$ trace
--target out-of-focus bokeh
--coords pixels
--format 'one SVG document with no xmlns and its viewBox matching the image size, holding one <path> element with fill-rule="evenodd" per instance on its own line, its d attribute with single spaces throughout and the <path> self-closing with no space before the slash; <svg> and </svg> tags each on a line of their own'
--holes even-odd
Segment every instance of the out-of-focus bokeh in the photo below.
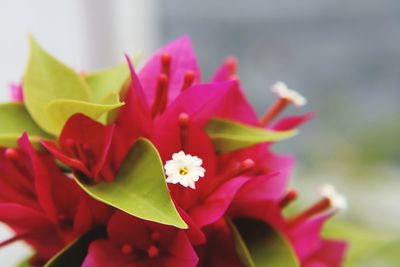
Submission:
<svg viewBox="0 0 400 267">
<path fill-rule="evenodd" d="M 340 225 L 328 231 L 352 234 L 353 243 L 348 266 L 400 266 L 400 258 L 396 259 L 396 253 L 400 248 L 400 103 L 400 2 L 396 0 L 341 0 L 333 1 L 323 0 L 285 1 L 259 0 L 243 1 L 221 0 L 186 1 L 172 0 L 76 0 L 62 1 L 40 0 L 16 0 L 3 2 L 0 9 L 0 95 L 2 100 L 7 99 L 7 83 L 20 80 L 27 60 L 27 36 L 30 32 L 52 53 L 75 68 L 83 70 L 105 67 L 123 61 L 123 53 L 142 50 L 145 57 L 160 45 L 186 33 L 192 38 L 205 81 L 226 56 L 236 55 L 240 61 L 239 74 L 247 95 L 260 114 L 275 99 L 269 88 L 274 81 L 282 80 L 306 96 L 309 103 L 304 109 L 291 108 L 286 112 L 294 114 L 317 111 L 317 118 L 301 129 L 299 136 L 275 147 L 280 152 L 297 154 L 298 160 L 293 185 L 301 191 L 299 207 L 307 206 L 318 197 L 318 188 L 322 183 L 331 182 L 349 198 L 349 210 L 335 218 L 332 224 Z M 0 252 L 1 266 L 13 266 L 16 257 L 27 252 L 18 244 Z M 10 233 L 0 232 L 0 240 Z"/>
</svg>

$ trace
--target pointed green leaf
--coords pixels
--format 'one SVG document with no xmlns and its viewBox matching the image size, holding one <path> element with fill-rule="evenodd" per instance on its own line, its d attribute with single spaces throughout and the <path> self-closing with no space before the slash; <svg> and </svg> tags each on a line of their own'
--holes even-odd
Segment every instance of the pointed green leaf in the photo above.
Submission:
<svg viewBox="0 0 400 267">
<path fill-rule="evenodd" d="M 51 138 L 49 135 L 39 128 L 39 127 L 32 119 L 27 111 L 25 107 L 22 103 L 13 102 L 9 103 L 0 104 L 0 146 L 7 147 L 14 147 L 17 145 L 17 141 L 21 136 L 23 132 L 27 132 L 29 134 L 31 141 L 38 141 L 39 138 Z"/>
<path fill-rule="evenodd" d="M 239 218 L 229 222 L 232 234 L 234 238 L 236 248 L 243 264 L 250 267 L 256 266 L 265 267 L 269 266 L 273 267 L 277 266 L 282 267 L 295 267 L 300 266 L 292 249 L 286 239 L 279 234 L 274 228 L 261 221 L 245 218 Z"/>
<path fill-rule="evenodd" d="M 104 229 L 95 229 L 88 232 L 75 240 L 69 244 L 45 264 L 44 267 L 66 267 L 81 266 L 88 252 L 88 249 L 91 242 L 97 239 L 105 238 L 106 234 Z"/>
<path fill-rule="evenodd" d="M 69 117 L 76 113 L 82 113 L 90 117 L 95 120 L 99 118 L 104 114 L 110 111 L 121 107 L 125 103 L 115 102 L 112 104 L 98 104 L 82 101 L 77 100 L 61 99 L 56 100 L 52 100 L 45 108 L 46 113 L 48 118 L 48 125 L 52 125 L 52 128 L 56 130 L 55 134 L 59 134 Z"/>
<path fill-rule="evenodd" d="M 92 95 L 93 100 L 97 102 L 102 101 L 104 97 L 105 97 L 111 93 L 115 93 L 118 94 L 124 86 L 129 80 L 130 76 L 129 69 L 127 63 L 123 63 L 113 68 L 101 71 L 88 74 L 84 77 L 87 83 L 91 89 Z"/>
<path fill-rule="evenodd" d="M 297 134 L 297 130 L 285 131 L 275 131 L 259 128 L 228 120 L 219 118 L 215 118 L 208 123 L 205 129 L 212 141 L 215 149 L 219 153 L 225 153 L 257 144 L 265 142 L 273 142 L 292 137 Z"/>
<path fill-rule="evenodd" d="M 79 185 L 89 194 L 96 199 L 139 218 L 185 229 L 187 226 L 178 213 L 172 201 L 168 191 L 164 174 L 162 162 L 156 149 L 148 139 L 139 139 L 131 149 L 125 159 L 114 181 L 110 183 L 105 182 L 95 185 L 86 184 L 76 179 Z"/>
<path fill-rule="evenodd" d="M 25 104 L 29 112 L 37 124 L 48 133 L 57 134 L 60 129 L 56 128 L 54 124 L 48 122 L 49 120 L 48 115 L 45 111 L 45 107 L 53 100 L 60 99 L 68 99 L 84 101 L 90 101 L 89 88 L 81 76 L 71 69 L 66 66 L 43 50 L 35 40 L 31 37 L 30 42 L 31 51 L 28 66 L 24 76 L 23 91 Z"/>
<path fill-rule="evenodd" d="M 92 99 L 95 102 L 99 102 L 103 103 L 104 98 L 111 94 L 115 94 L 119 95 L 123 88 L 126 86 L 130 79 L 130 71 L 127 62 L 123 62 L 123 63 L 111 68 L 90 73 L 84 75 L 85 80 L 89 86 L 91 91 Z M 132 56 L 132 62 L 135 63 L 139 60 L 140 53 L 137 53 Z"/>
</svg>

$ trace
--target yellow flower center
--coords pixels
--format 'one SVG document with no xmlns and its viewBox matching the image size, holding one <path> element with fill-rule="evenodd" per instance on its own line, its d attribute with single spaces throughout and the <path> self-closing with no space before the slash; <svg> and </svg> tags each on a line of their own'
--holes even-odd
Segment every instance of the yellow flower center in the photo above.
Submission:
<svg viewBox="0 0 400 267">
<path fill-rule="evenodd" d="M 179 171 L 180 175 L 187 175 L 188 173 L 188 168 L 186 167 L 181 167 Z"/>
</svg>

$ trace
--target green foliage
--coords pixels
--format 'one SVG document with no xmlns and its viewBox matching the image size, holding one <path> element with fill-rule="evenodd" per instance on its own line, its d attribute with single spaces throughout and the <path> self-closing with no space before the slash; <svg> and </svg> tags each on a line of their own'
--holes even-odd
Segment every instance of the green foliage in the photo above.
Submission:
<svg viewBox="0 0 400 267">
<path fill-rule="evenodd" d="M 45 108 L 50 101 L 58 99 L 72 99 L 84 101 L 90 101 L 89 88 L 80 75 L 79 75 L 43 50 L 35 40 L 31 37 L 30 42 L 31 50 L 29 64 L 24 77 L 23 89 L 24 97 L 24 101 L 29 112 L 33 118 L 41 128 L 50 133 L 56 134 L 61 130 L 49 122 L 48 115 L 45 111 Z"/>
<path fill-rule="evenodd" d="M 11 103 L 0 104 L 0 146 L 7 147 L 13 147 L 17 146 L 17 140 L 21 137 L 22 133 L 27 132 L 31 140 L 35 143 L 37 142 L 39 138 L 50 138 L 50 136 L 42 130 L 40 128 L 32 119 L 26 109 L 22 103 L 13 102 Z"/>
<path fill-rule="evenodd" d="M 139 139 L 127 155 L 114 181 L 110 183 L 102 183 L 95 185 L 86 184 L 76 179 L 80 186 L 88 193 L 97 200 L 101 201 L 132 215 L 143 219 L 157 222 L 162 224 L 171 225 L 180 228 L 187 228 L 186 224 L 181 218 L 174 206 L 169 194 L 165 179 L 162 162 L 156 148 L 146 139 Z"/>
<path fill-rule="evenodd" d="M 40 47 L 38 43 L 31 37 L 30 42 L 31 50 L 29 63 L 24 78 L 23 88 L 24 98 L 24 102 L 29 112 L 33 119 L 42 129 L 51 134 L 58 135 L 66 121 L 70 116 L 76 113 L 82 113 L 92 118 L 97 120 L 104 114 L 121 106 L 118 95 L 123 86 L 129 79 L 129 71 L 127 66 L 122 64 L 112 69 L 106 71 L 90 74 L 86 77 L 77 73 L 53 57 Z"/>
<path fill-rule="evenodd" d="M 121 107 L 125 103 L 115 102 L 112 104 L 98 104 L 87 102 L 75 100 L 61 99 L 51 101 L 46 107 L 45 110 L 48 115 L 49 123 L 56 127 L 58 129 L 62 129 L 63 125 L 68 119 L 70 117 L 77 112 L 82 113 L 92 118 L 100 118 L 104 114 L 114 109 Z"/>
<path fill-rule="evenodd" d="M 234 238 L 236 248 L 239 256 L 245 266 L 252 267 L 258 266 L 263 267 L 273 267 L 277 266 L 282 267 L 295 267 L 299 266 L 297 259 L 288 242 L 272 227 L 261 221 L 244 218 L 239 218 L 229 222 L 232 234 Z"/>
<path fill-rule="evenodd" d="M 84 78 L 91 89 L 91 92 L 93 96 L 93 100 L 97 102 L 103 102 L 104 98 L 111 94 L 119 94 L 120 91 L 129 80 L 130 74 L 128 65 L 125 62 L 110 69 L 100 71 L 87 74 Z"/>
<path fill-rule="evenodd" d="M 215 149 L 219 153 L 225 153 L 265 142 L 273 142 L 292 137 L 297 134 L 297 130 L 285 131 L 273 131 L 259 128 L 223 119 L 217 118 L 211 120 L 208 124 L 205 129 L 212 141 Z"/>
</svg>

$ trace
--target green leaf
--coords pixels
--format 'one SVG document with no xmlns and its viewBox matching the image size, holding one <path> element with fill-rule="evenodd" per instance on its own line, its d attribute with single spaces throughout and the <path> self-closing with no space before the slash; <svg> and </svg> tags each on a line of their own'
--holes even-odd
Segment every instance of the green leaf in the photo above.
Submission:
<svg viewBox="0 0 400 267">
<path fill-rule="evenodd" d="M 239 218 L 229 222 L 232 234 L 234 238 L 236 248 L 243 264 L 249 267 L 257 266 L 264 267 L 273 267 L 277 266 L 282 267 L 295 267 L 300 266 L 292 249 L 286 239 L 279 234 L 274 228 L 261 221 L 245 218 Z"/>
<path fill-rule="evenodd" d="M 40 128 L 32 119 L 23 104 L 15 102 L 0 104 L 0 146 L 5 147 L 17 147 L 17 141 L 21 136 L 23 132 L 27 132 L 32 142 L 37 142 L 41 138 L 51 138 L 47 133 L 40 129 Z"/>
<path fill-rule="evenodd" d="M 110 111 L 121 107 L 124 103 L 117 102 L 113 104 L 98 104 L 82 101 L 77 100 L 61 99 L 56 100 L 52 100 L 45 108 L 46 113 L 48 118 L 48 125 L 52 125 L 53 129 L 57 129 L 56 134 L 59 134 L 64 124 L 68 119 L 71 115 L 78 113 L 82 113 L 90 117 L 95 120 L 99 118 L 104 114 Z"/>
<path fill-rule="evenodd" d="M 76 179 L 79 185 L 89 194 L 96 199 L 132 215 L 143 219 L 177 227 L 185 229 L 188 227 L 179 215 L 170 197 L 166 183 L 161 159 L 156 149 L 148 139 L 139 139 L 131 149 L 125 159 L 114 181 L 110 183 L 102 183 L 95 185 L 86 184 Z"/>
<path fill-rule="evenodd" d="M 127 63 L 123 63 L 113 68 L 101 71 L 88 74 L 84 77 L 87 83 L 91 89 L 93 100 L 97 102 L 101 102 L 104 98 L 112 93 L 117 95 L 128 81 L 129 81 L 130 75 L 129 69 Z"/>
<path fill-rule="evenodd" d="M 225 153 L 244 148 L 257 144 L 265 142 L 273 142 L 289 138 L 297 134 L 297 130 L 285 131 L 273 131 L 255 127 L 224 119 L 215 118 L 208 123 L 205 129 L 212 141 L 215 149 L 219 153 Z"/>
<path fill-rule="evenodd" d="M 95 229 L 88 232 L 75 240 L 69 244 L 59 252 L 43 266 L 45 267 L 66 267 L 81 266 L 88 252 L 88 249 L 91 242 L 97 239 L 105 238 L 106 234 L 104 229 Z"/>
<path fill-rule="evenodd" d="M 112 94 L 120 95 L 121 92 L 126 86 L 130 80 L 130 71 L 127 62 L 124 62 L 120 64 L 111 68 L 90 73 L 85 74 L 84 78 L 90 88 L 93 101 L 96 102 L 104 103 L 104 99 L 108 97 L 111 93 Z M 132 62 L 135 63 L 137 62 L 139 58 L 141 53 L 135 53 L 132 57 Z"/>
<path fill-rule="evenodd" d="M 90 95 L 89 88 L 81 76 L 44 51 L 34 39 L 30 37 L 30 45 L 31 49 L 29 63 L 24 78 L 23 88 L 24 98 L 24 102 L 28 110 L 32 117 L 39 126 L 47 132 L 53 134 L 57 134 L 61 129 L 52 123 L 49 123 L 49 117 L 44 108 L 53 100 L 62 99 L 67 99 L 83 101 L 90 101 Z M 63 125 L 62 121 L 57 125 Z"/>
</svg>

